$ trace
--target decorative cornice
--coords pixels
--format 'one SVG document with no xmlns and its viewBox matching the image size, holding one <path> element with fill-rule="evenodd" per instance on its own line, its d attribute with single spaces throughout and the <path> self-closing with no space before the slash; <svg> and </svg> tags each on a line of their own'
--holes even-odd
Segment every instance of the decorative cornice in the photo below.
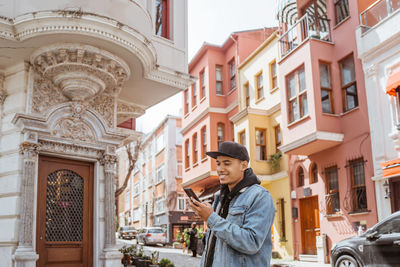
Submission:
<svg viewBox="0 0 400 267">
<path fill-rule="evenodd" d="M 250 114 L 257 115 L 269 116 L 280 110 L 280 103 L 277 103 L 277 104 L 270 108 L 266 110 L 262 109 L 259 109 L 248 107 L 242 110 L 230 118 L 230 120 L 234 123 L 236 123 L 241 119 L 246 116 Z"/>
<path fill-rule="evenodd" d="M 259 177 L 261 181 L 270 181 L 268 182 L 279 180 L 283 178 L 288 178 L 288 174 L 287 171 L 283 171 L 270 175 L 263 175 L 257 174 L 257 177 Z"/>
<path fill-rule="evenodd" d="M 145 113 L 145 109 L 139 106 L 122 100 L 118 100 L 117 107 L 117 120 L 118 122 L 122 122 L 130 118 L 136 118 L 144 114 Z"/>
<path fill-rule="evenodd" d="M 3 105 L 5 100 L 7 96 L 7 92 L 4 87 L 4 81 L 5 77 L 3 73 L 0 73 L 0 105 Z"/>
<path fill-rule="evenodd" d="M 113 94 L 118 93 L 123 84 L 130 77 L 130 70 L 127 64 L 121 59 L 104 50 L 91 46 L 79 44 L 62 43 L 43 47 L 34 52 L 31 56 L 30 62 L 35 69 L 45 77 L 51 80 L 61 91 L 67 98 L 74 100 L 84 100 L 94 96 L 100 94 L 104 91 L 109 94 Z"/>
</svg>

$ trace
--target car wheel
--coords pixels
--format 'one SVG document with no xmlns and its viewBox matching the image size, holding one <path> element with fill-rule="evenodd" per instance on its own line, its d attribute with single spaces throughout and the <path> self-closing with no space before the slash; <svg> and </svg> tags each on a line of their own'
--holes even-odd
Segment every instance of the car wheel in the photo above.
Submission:
<svg viewBox="0 0 400 267">
<path fill-rule="evenodd" d="M 359 267 L 359 266 L 355 258 L 349 255 L 341 255 L 336 262 L 335 267 Z"/>
</svg>

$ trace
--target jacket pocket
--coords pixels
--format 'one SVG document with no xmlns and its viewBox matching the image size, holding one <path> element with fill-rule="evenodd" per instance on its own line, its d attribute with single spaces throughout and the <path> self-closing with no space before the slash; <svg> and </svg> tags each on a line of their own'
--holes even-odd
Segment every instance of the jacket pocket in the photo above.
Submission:
<svg viewBox="0 0 400 267">
<path fill-rule="evenodd" d="M 245 212 L 247 208 L 246 206 L 233 206 L 229 208 L 228 216 L 227 220 L 240 226 L 242 226 L 243 225 L 244 217 Z"/>
</svg>

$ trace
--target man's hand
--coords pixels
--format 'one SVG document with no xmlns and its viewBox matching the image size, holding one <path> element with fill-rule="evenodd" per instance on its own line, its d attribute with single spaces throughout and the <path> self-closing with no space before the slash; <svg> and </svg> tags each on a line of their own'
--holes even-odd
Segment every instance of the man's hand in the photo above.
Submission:
<svg viewBox="0 0 400 267">
<path fill-rule="evenodd" d="M 213 210 L 212 205 L 206 202 L 205 203 L 196 201 L 195 199 L 191 198 L 190 199 L 190 206 L 195 213 L 204 221 L 207 221 L 209 217 L 213 212 Z"/>
</svg>

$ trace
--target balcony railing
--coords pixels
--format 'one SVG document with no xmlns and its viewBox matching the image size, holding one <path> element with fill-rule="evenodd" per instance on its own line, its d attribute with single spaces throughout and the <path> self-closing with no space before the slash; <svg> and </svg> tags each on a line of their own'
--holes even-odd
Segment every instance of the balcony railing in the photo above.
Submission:
<svg viewBox="0 0 400 267">
<path fill-rule="evenodd" d="M 365 31 L 374 26 L 394 12 L 400 8 L 400 0 L 381 0 L 377 1 L 365 10 L 360 14 L 360 18 L 361 26 L 363 26 Z"/>
<path fill-rule="evenodd" d="M 330 24 L 330 20 L 326 18 L 311 16 L 306 14 L 300 19 L 292 26 L 279 38 L 281 53 L 281 57 L 284 57 L 301 44 L 310 38 L 317 39 L 325 41 L 332 41 L 331 36 Z"/>
</svg>

